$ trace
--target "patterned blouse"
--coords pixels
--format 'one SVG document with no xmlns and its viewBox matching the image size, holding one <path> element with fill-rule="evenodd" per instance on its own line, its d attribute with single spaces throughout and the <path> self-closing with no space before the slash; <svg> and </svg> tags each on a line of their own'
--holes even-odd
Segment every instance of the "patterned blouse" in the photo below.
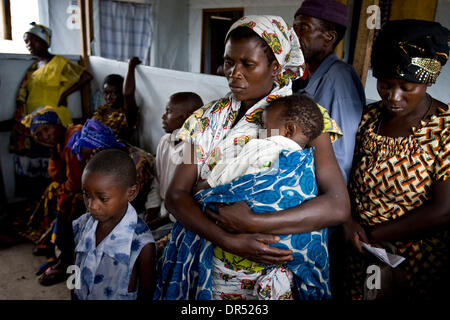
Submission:
<svg viewBox="0 0 450 320">
<path fill-rule="evenodd" d="M 101 122 L 112 129 L 115 134 L 119 139 L 123 139 L 128 132 L 128 130 L 134 128 L 129 128 L 127 120 L 126 115 L 122 110 L 116 110 L 111 112 L 110 109 L 107 105 L 103 105 L 98 108 L 94 113 L 92 117 L 93 118 Z"/>
<path fill-rule="evenodd" d="M 438 109 L 438 113 L 418 128 L 412 128 L 412 134 L 406 137 L 389 137 L 378 135 L 376 131 L 378 126 L 382 107 L 380 102 L 368 106 L 364 113 L 358 130 L 352 176 L 349 187 L 355 219 L 363 225 L 370 227 L 396 219 L 422 205 L 431 198 L 433 182 L 447 180 L 450 175 L 450 128 L 449 124 L 450 118 L 449 106 Z M 397 254 L 406 258 L 396 269 L 403 273 L 407 280 L 406 294 L 417 298 L 424 299 L 437 294 L 436 290 L 448 273 L 449 259 L 449 229 L 424 235 L 419 239 L 410 239 L 392 242 Z M 367 256 L 357 255 L 353 252 L 344 257 L 349 259 L 347 273 L 347 292 L 354 299 L 361 299 L 363 290 L 367 264 L 373 264 Z"/>
<path fill-rule="evenodd" d="M 145 223 L 137 214 L 133 206 L 129 204 L 126 214 L 111 232 L 96 247 L 96 232 L 98 221 L 91 217 L 88 212 L 73 222 L 73 229 L 75 242 L 76 264 L 81 269 L 81 288 L 74 291 L 75 297 L 81 300 L 132 300 L 137 298 L 137 291 L 133 292 L 128 292 L 128 288 L 131 274 L 135 263 L 143 247 L 149 243 L 153 243 L 154 241 L 151 231 Z"/>
<path fill-rule="evenodd" d="M 449 128 L 450 114 L 449 108 L 439 108 L 438 114 L 433 116 L 428 123 L 422 122 L 422 127 L 418 129 L 412 128 L 411 136 L 394 138 L 378 135 L 376 132 L 382 108 L 379 102 L 367 107 L 359 127 L 356 143 L 353 178 L 350 183 L 350 190 L 354 200 L 355 209 L 363 224 L 374 226 L 373 225 L 395 219 L 415 208 L 420 206 L 431 197 L 431 187 L 432 183 L 439 180 L 444 181 L 450 177 L 450 126 Z"/>
</svg>

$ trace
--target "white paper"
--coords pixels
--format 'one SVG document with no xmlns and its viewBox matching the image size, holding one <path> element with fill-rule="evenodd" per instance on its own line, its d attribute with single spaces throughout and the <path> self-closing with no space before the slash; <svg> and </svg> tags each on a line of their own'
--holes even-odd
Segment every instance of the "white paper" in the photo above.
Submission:
<svg viewBox="0 0 450 320">
<path fill-rule="evenodd" d="M 367 250 L 373 254 L 382 261 L 384 262 L 393 268 L 397 267 L 400 263 L 404 261 L 405 259 L 404 257 L 386 252 L 386 250 L 382 248 L 373 247 L 366 243 L 361 241 L 362 246 Z"/>
</svg>

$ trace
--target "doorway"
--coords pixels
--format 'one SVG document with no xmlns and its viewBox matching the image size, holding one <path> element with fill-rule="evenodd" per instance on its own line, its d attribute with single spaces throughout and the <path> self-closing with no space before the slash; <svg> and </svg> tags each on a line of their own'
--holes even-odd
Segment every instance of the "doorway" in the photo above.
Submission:
<svg viewBox="0 0 450 320">
<path fill-rule="evenodd" d="M 217 75 L 218 67 L 223 64 L 224 42 L 225 36 L 232 24 L 244 15 L 244 8 L 227 8 L 225 9 L 203 9 L 202 38 L 201 72 L 203 73 Z"/>
</svg>

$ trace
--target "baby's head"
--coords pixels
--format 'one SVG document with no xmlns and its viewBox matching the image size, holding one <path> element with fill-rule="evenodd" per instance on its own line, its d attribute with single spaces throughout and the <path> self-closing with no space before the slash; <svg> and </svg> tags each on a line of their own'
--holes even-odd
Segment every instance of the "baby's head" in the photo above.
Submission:
<svg viewBox="0 0 450 320">
<path fill-rule="evenodd" d="M 171 133 L 182 126 L 186 119 L 196 110 L 203 106 L 203 102 L 200 96 L 193 92 L 178 92 L 171 96 L 167 105 L 166 110 L 162 117 L 163 128 L 166 133 Z"/>
<path fill-rule="evenodd" d="M 99 152 L 88 162 L 83 172 L 82 179 L 82 187 L 85 205 L 92 217 L 102 223 L 109 221 L 118 223 L 126 213 L 129 202 L 133 201 L 139 192 L 136 182 L 136 168 L 134 163 L 130 156 L 126 152 L 115 149 L 107 149 Z"/>
<path fill-rule="evenodd" d="M 291 139 L 298 143 L 302 148 L 310 144 L 312 140 L 319 136 L 323 129 L 323 117 L 321 112 L 315 101 L 304 95 L 299 95 L 296 94 L 284 97 L 271 101 L 265 109 L 263 116 L 264 127 L 267 131 L 267 136 L 280 135 Z"/>
</svg>

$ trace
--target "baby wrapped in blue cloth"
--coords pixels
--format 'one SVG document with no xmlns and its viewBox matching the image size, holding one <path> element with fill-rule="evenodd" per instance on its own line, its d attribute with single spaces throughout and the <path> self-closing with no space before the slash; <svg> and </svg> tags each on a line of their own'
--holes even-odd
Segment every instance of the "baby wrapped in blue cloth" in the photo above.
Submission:
<svg viewBox="0 0 450 320">
<path fill-rule="evenodd" d="M 285 99 L 299 99 L 296 95 L 275 100 L 264 111 L 264 125 L 270 136 L 264 139 L 251 139 L 234 159 L 223 159 L 217 163 L 207 180 L 209 187 L 198 192 L 195 197 L 203 211 L 207 206 L 215 210 L 215 203 L 229 203 L 245 201 L 255 214 L 279 211 L 298 206 L 305 201 L 314 198 L 317 194 L 314 164 L 314 148 L 304 148 L 307 144 L 321 133 L 323 126 L 322 116 L 314 101 L 307 101 L 311 107 L 295 114 L 295 119 L 290 120 L 292 112 L 284 112 L 286 108 Z M 210 299 L 214 296 L 212 288 L 212 259 L 218 254 L 214 250 L 214 245 L 183 228 L 180 224 L 176 224 L 172 231 L 172 237 L 163 256 L 162 273 L 156 290 L 155 299 Z M 292 250 L 293 259 L 285 265 L 292 273 L 299 298 L 303 300 L 330 298 L 328 251 L 327 247 L 328 233 L 326 228 L 308 233 L 280 235 L 280 241 L 272 246 Z M 264 266 L 266 275 L 279 266 Z M 293 132 L 286 123 L 297 123 L 297 129 Z M 284 119 L 283 126 L 279 127 L 280 117 Z M 310 118 L 308 123 L 297 118 Z M 193 282 L 196 289 L 191 290 Z M 279 135 L 273 135 L 275 129 Z M 300 97 L 303 102 L 307 97 Z M 162 278 L 167 284 L 163 286 Z"/>
</svg>

